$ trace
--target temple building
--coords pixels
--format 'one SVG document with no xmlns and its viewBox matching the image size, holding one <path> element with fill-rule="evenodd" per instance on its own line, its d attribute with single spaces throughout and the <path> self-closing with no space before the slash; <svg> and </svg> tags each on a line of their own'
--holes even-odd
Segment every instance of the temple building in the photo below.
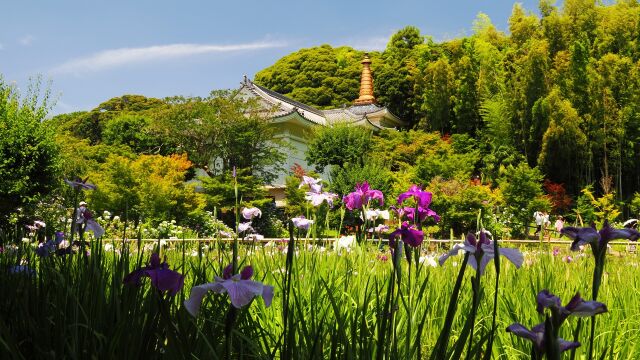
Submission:
<svg viewBox="0 0 640 360">
<path fill-rule="evenodd" d="M 254 83 L 245 76 L 241 84 L 238 95 L 245 99 L 256 99 L 260 110 L 276 127 L 276 136 L 291 145 L 291 150 L 287 152 L 287 158 L 283 166 L 285 170 L 268 188 L 270 195 L 274 197 L 278 206 L 282 206 L 284 198 L 285 179 L 289 174 L 292 167 L 297 164 L 306 169 L 312 169 L 305 160 L 305 153 L 308 147 L 308 141 L 314 127 L 319 126 L 330 126 L 337 123 L 344 123 L 367 127 L 375 131 L 385 128 L 396 128 L 406 125 L 405 122 L 390 112 L 386 107 L 377 105 L 373 90 L 373 77 L 370 67 L 371 61 L 366 53 L 362 62 L 363 67 L 361 77 L 359 96 L 351 106 L 335 109 L 321 110 L 294 100 Z"/>
</svg>

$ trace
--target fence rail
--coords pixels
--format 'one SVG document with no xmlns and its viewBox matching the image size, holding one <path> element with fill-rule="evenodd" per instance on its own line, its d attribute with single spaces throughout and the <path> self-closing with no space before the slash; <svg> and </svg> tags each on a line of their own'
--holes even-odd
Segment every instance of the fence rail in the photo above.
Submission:
<svg viewBox="0 0 640 360">
<path fill-rule="evenodd" d="M 153 242 L 166 241 L 167 243 L 196 242 L 212 242 L 217 241 L 228 242 L 232 242 L 234 238 L 191 238 L 179 239 L 172 238 L 168 239 L 140 239 L 141 242 Z M 547 244 L 558 244 L 571 245 L 571 240 L 551 239 L 538 240 L 532 239 L 502 239 L 498 242 L 510 244 L 538 244 L 542 243 Z M 264 238 L 262 239 L 238 239 L 242 243 L 263 243 L 283 241 L 289 240 L 286 238 Z M 458 239 L 430 239 L 424 241 L 430 243 L 460 243 L 464 240 Z M 626 241 L 611 241 L 608 245 L 634 245 L 637 243 Z M 102 242 L 122 242 L 122 239 L 116 239 L 103 239 Z M 339 238 L 323 238 L 319 241 L 326 242 L 330 242 L 335 241 Z M 315 239 L 309 238 L 301 238 L 300 241 L 315 241 Z M 138 239 L 126 239 L 125 241 L 132 243 L 138 241 Z M 368 241 L 376 243 L 380 240 L 374 239 Z M 386 239 L 382 239 L 383 244 L 389 241 Z"/>
</svg>

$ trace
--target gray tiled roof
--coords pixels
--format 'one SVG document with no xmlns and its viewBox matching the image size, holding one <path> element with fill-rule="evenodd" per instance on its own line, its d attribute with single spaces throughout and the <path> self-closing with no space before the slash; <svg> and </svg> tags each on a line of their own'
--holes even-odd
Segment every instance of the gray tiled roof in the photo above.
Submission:
<svg viewBox="0 0 640 360">
<path fill-rule="evenodd" d="M 316 114 L 316 115 L 323 116 L 321 111 L 310 106 L 294 100 L 276 92 L 268 89 L 259 85 L 252 83 L 253 85 L 269 95 L 281 101 L 286 102 L 296 107 Z"/>
<path fill-rule="evenodd" d="M 372 113 L 384 109 L 383 107 L 378 106 L 374 104 L 369 104 L 365 105 L 355 105 L 348 108 L 349 111 L 353 113 L 358 115 L 362 115 Z"/>
<path fill-rule="evenodd" d="M 379 120 L 372 122 L 368 115 L 378 113 L 375 117 L 389 115 L 401 122 L 401 121 L 387 111 L 385 107 L 379 106 L 375 104 L 357 105 L 335 109 L 321 110 L 294 100 L 276 92 L 256 84 L 245 77 L 242 83 L 241 92 L 246 91 L 264 101 L 277 107 L 276 113 L 271 113 L 271 116 L 278 117 L 286 116 L 294 112 L 298 112 L 304 118 L 314 123 L 321 125 L 326 125 L 339 122 L 344 122 L 356 124 L 363 124 L 368 123 L 379 128 L 385 127 L 380 125 Z"/>
</svg>

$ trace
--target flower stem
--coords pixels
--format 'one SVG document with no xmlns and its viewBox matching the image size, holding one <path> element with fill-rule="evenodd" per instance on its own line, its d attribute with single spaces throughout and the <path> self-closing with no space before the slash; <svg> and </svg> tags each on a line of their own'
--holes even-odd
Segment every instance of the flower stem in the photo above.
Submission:
<svg viewBox="0 0 640 360">
<path fill-rule="evenodd" d="M 594 270 L 592 290 L 592 300 L 596 302 L 602 279 L 603 273 L 606 256 L 606 247 L 605 247 L 594 254 L 596 258 L 596 262 Z M 589 352 L 588 359 L 591 360 L 593 357 L 593 352 L 595 336 L 595 327 L 596 321 L 595 316 L 591 316 L 591 324 L 589 346 Z"/>
<path fill-rule="evenodd" d="M 492 318 L 492 323 L 491 330 L 489 336 L 488 343 L 484 358 L 485 360 L 489 360 L 491 357 L 492 350 L 494 338 L 496 327 L 496 322 L 498 303 L 499 286 L 500 272 L 500 252 L 497 238 L 494 241 L 494 251 L 495 255 L 494 259 L 494 263 L 496 270 L 496 275 L 494 293 L 494 304 Z"/>
<path fill-rule="evenodd" d="M 473 296 L 473 302 L 470 317 L 469 319 L 470 323 L 470 327 L 468 347 L 466 359 L 470 359 L 472 355 L 473 336 L 474 331 L 475 319 L 477 315 L 477 309 L 479 305 L 481 278 L 479 271 L 475 275 L 472 280 Z M 477 258 L 477 264 L 480 264 L 481 259 Z"/>
<path fill-rule="evenodd" d="M 285 267 L 285 277 L 283 283 L 283 328 L 283 347 L 281 351 L 281 359 L 291 359 L 291 352 L 292 348 L 289 342 L 290 338 L 289 332 L 291 331 L 289 324 L 289 316 L 290 297 L 291 285 L 291 277 L 293 269 L 293 265 L 295 249 L 294 232 L 295 227 L 292 221 L 289 221 L 289 231 L 290 237 L 287 252 Z"/>
<path fill-rule="evenodd" d="M 237 309 L 231 304 L 229 307 L 225 324 L 225 359 L 231 359 L 233 343 L 233 339 L 232 335 L 233 329 L 237 315 Z"/>
<path fill-rule="evenodd" d="M 69 242 L 70 246 L 73 244 L 75 229 L 77 213 L 77 202 L 79 190 L 74 189 L 73 208 L 73 209 L 70 228 L 71 233 Z"/>
<path fill-rule="evenodd" d="M 446 351 L 451 333 L 451 329 L 453 321 L 457 308 L 460 289 L 462 284 L 466 267 L 470 254 L 466 252 L 463 259 L 450 300 L 445 318 L 444 325 L 430 358 L 432 360 L 444 359 L 446 356 Z"/>
</svg>

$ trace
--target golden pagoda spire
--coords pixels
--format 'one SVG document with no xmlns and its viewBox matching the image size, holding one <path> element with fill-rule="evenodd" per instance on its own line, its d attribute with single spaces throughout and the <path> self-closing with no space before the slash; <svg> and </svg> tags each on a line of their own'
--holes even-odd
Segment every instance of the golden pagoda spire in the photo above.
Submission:
<svg viewBox="0 0 640 360">
<path fill-rule="evenodd" d="M 364 58 L 361 62 L 363 66 L 361 77 L 360 87 L 359 98 L 354 101 L 354 105 L 365 105 L 377 103 L 373 92 L 373 79 L 370 67 L 371 61 L 367 53 L 365 53 Z"/>
</svg>

